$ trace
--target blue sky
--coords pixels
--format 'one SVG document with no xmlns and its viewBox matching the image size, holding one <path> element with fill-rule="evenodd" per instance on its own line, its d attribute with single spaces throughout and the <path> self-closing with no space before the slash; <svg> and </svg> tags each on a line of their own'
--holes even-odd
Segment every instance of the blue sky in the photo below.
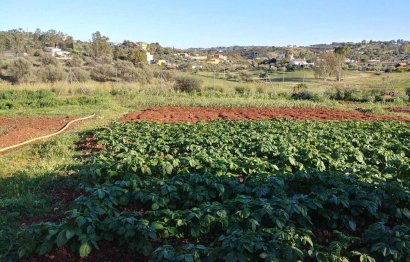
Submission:
<svg viewBox="0 0 410 262">
<path fill-rule="evenodd" d="M 281 46 L 291 44 L 304 45 L 345 41 L 410 39 L 410 0 L 295 0 L 291 1 L 283 0 L 201 0 L 148 0 L 144 1 L 134 0 L 13 0 L 0 0 L 0 30 L 7 30 L 17 28 L 33 31 L 37 28 L 44 30 L 53 29 L 59 30 L 82 40 L 89 40 L 92 33 L 98 30 L 115 42 L 120 42 L 125 39 L 135 41 L 158 42 L 165 46 L 173 46 L 182 48 L 241 45 L 270 45 Z"/>
</svg>

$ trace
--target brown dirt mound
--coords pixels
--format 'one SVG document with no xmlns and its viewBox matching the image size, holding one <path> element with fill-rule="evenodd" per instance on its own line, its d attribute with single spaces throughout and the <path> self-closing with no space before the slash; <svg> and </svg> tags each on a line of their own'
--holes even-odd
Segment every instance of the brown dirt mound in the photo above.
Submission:
<svg viewBox="0 0 410 262">
<path fill-rule="evenodd" d="M 391 107 L 386 109 L 392 112 L 401 113 L 405 113 L 410 114 L 410 107 Z"/>
<path fill-rule="evenodd" d="M 125 122 L 128 121 L 151 121 L 172 123 L 173 122 L 185 122 L 210 121 L 219 119 L 228 120 L 263 120 L 275 118 L 287 118 L 297 120 L 350 120 L 373 121 L 388 120 L 409 121 L 410 119 L 392 116 L 371 114 L 350 110 L 335 109 L 327 108 L 294 108 L 282 107 L 270 108 L 248 107 L 154 107 L 138 112 L 134 112 L 124 115 L 120 120 Z"/>
<path fill-rule="evenodd" d="M 68 122 L 76 118 L 77 117 L 60 116 L 62 117 L 0 117 L 0 128 L 2 131 L 0 134 L 0 148 L 16 144 L 34 138 L 52 133 L 57 131 L 64 127 Z"/>
</svg>

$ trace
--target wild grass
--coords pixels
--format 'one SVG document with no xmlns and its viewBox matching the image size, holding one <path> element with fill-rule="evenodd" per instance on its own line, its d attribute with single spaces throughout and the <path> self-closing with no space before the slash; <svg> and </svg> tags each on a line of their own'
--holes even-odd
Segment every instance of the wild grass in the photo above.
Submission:
<svg viewBox="0 0 410 262">
<path fill-rule="evenodd" d="M 70 173 L 69 166 L 75 163 L 74 154 L 74 142 L 78 136 L 73 134 L 65 134 L 57 138 L 17 150 L 9 154 L 0 157 L 0 239 L 7 239 L 5 234 L 9 234 L 15 229 L 34 216 L 43 216 L 57 212 L 55 203 L 52 202 L 51 191 L 60 188 L 70 186 L 74 186 L 74 182 L 69 175 Z"/>
<path fill-rule="evenodd" d="M 291 92 L 294 86 L 299 83 L 304 83 L 314 92 L 322 93 L 331 90 L 339 88 L 377 89 L 388 90 L 395 90 L 404 94 L 404 89 L 410 86 L 410 72 L 396 73 L 383 73 L 379 74 L 374 72 L 365 72 L 345 70 L 344 73 L 344 78 L 342 82 L 338 82 L 333 79 L 326 81 L 315 78 L 313 70 L 299 70 L 291 72 L 276 72 L 269 74 L 270 83 L 250 82 L 241 82 L 229 80 L 223 77 L 223 73 L 219 73 L 215 81 L 215 85 L 216 89 L 222 89 L 226 91 L 232 91 L 236 85 L 244 86 L 252 90 L 257 89 L 260 85 L 270 87 L 278 93 L 285 92 Z M 213 72 L 197 72 L 196 76 L 204 81 L 204 87 L 214 87 L 214 76 Z M 261 71 L 256 70 L 252 73 L 255 80 L 261 72 Z"/>
</svg>

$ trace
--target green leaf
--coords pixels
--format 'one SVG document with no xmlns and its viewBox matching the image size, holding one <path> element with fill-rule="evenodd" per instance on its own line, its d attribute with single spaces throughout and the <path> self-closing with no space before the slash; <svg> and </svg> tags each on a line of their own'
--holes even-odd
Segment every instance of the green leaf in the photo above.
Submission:
<svg viewBox="0 0 410 262">
<path fill-rule="evenodd" d="M 352 231 L 356 231 L 356 225 L 355 221 L 349 220 L 348 223 L 349 227 Z"/>
<path fill-rule="evenodd" d="M 288 159 L 289 163 L 293 166 L 296 166 L 297 164 L 297 163 L 294 157 L 293 156 L 289 156 Z"/>
<path fill-rule="evenodd" d="M 157 222 L 153 222 L 151 225 L 151 227 L 157 230 L 160 230 L 164 228 L 164 227 L 161 223 Z"/>
<path fill-rule="evenodd" d="M 221 194 L 223 194 L 225 190 L 224 186 L 221 184 L 217 184 L 216 187 L 220 193 Z"/>
<path fill-rule="evenodd" d="M 80 257 L 83 257 L 81 258 L 87 257 L 91 252 L 92 248 L 88 243 L 84 243 L 80 246 L 79 253 Z"/>
<path fill-rule="evenodd" d="M 179 227 L 185 225 L 185 222 L 183 220 L 179 219 L 177 219 L 177 221 L 176 226 Z"/>
<path fill-rule="evenodd" d="M 401 211 L 404 216 L 406 216 L 407 219 L 410 219 L 410 210 L 406 208 L 403 208 Z"/>
<path fill-rule="evenodd" d="M 154 210 L 157 210 L 161 207 L 156 203 L 153 203 L 151 207 L 153 211 Z"/>
<path fill-rule="evenodd" d="M 69 230 L 67 230 L 66 233 L 66 237 L 67 241 L 71 239 L 75 234 L 73 231 Z"/>
<path fill-rule="evenodd" d="M 65 245 L 67 241 L 66 234 L 66 233 L 64 230 L 60 232 L 57 236 L 56 243 L 58 247 L 61 247 Z"/>
</svg>

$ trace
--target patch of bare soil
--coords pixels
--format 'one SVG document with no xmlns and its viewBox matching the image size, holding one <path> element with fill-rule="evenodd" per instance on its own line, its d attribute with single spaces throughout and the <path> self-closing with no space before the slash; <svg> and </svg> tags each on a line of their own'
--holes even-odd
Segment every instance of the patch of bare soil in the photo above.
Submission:
<svg viewBox="0 0 410 262">
<path fill-rule="evenodd" d="M 392 112 L 401 113 L 405 113 L 410 114 L 410 107 L 390 107 L 386 109 Z"/>
<path fill-rule="evenodd" d="M 71 116 L 60 116 L 58 117 L 0 117 L 0 129 L 3 130 L 0 134 L 0 148 L 10 146 L 34 138 L 56 132 L 62 128 L 70 121 L 76 118 Z"/>
<path fill-rule="evenodd" d="M 300 108 L 278 107 L 267 108 L 253 107 L 153 107 L 142 111 L 129 113 L 121 117 L 120 121 L 126 122 L 129 121 L 150 121 L 171 123 L 174 122 L 193 122 L 203 121 L 207 122 L 220 119 L 227 120 L 266 120 L 276 118 L 286 118 L 296 120 L 349 120 L 372 121 L 390 120 L 403 121 L 409 121 L 410 119 L 402 117 L 372 114 L 353 110 L 347 110 L 327 108 Z"/>
</svg>

